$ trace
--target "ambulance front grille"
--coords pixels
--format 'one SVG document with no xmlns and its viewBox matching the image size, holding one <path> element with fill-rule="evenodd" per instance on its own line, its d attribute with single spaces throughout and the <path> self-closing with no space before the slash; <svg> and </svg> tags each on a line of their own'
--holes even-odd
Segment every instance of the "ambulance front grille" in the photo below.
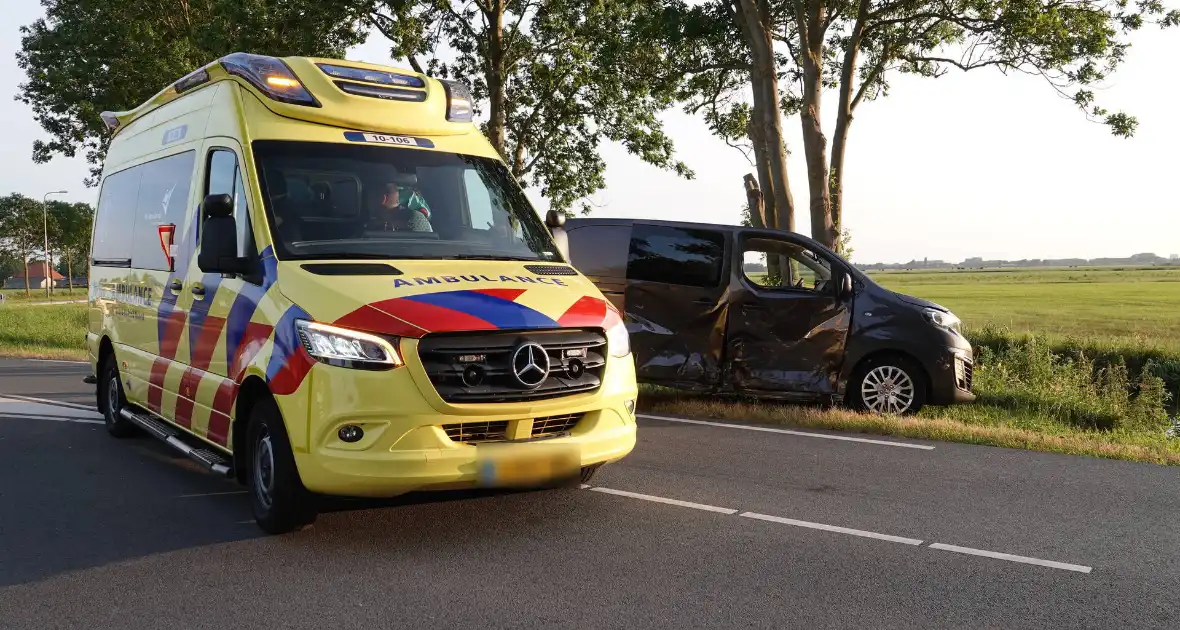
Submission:
<svg viewBox="0 0 1180 630">
<path fill-rule="evenodd" d="M 567 414 L 564 415 L 536 418 L 533 422 L 531 435 L 535 438 L 540 437 L 547 437 L 566 433 L 572 430 L 581 420 L 584 414 Z"/>
<path fill-rule="evenodd" d="M 534 401 L 597 391 L 601 385 L 605 369 L 606 338 L 601 330 L 562 329 L 554 330 L 426 335 L 419 343 L 418 352 L 424 368 L 440 397 L 448 403 L 486 403 Z M 528 342 L 539 344 L 544 349 L 550 364 L 549 372 L 539 386 L 532 388 L 525 387 L 515 377 L 511 363 L 513 354 L 521 345 Z"/>
<path fill-rule="evenodd" d="M 452 442 L 475 442 L 504 441 L 507 437 L 508 421 L 476 421 L 441 425 L 443 429 Z"/>
</svg>

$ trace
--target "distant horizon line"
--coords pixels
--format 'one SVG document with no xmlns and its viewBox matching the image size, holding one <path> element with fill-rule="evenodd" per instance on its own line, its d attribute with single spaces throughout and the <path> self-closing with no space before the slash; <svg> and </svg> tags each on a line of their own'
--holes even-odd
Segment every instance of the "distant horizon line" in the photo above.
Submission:
<svg viewBox="0 0 1180 630">
<path fill-rule="evenodd" d="M 986 259 L 980 256 L 969 257 L 959 262 L 952 262 L 940 259 L 914 259 L 904 262 L 853 263 L 859 267 L 893 267 L 906 268 L 939 266 L 954 267 L 1040 266 L 1121 265 L 1127 264 L 1152 265 L 1164 264 L 1169 265 L 1180 264 L 1180 254 L 1170 254 L 1166 257 L 1149 252 L 1122 257 L 1105 256 L 1089 258 L 1079 257 L 1045 258 L 1003 259 L 998 258 Z"/>
</svg>

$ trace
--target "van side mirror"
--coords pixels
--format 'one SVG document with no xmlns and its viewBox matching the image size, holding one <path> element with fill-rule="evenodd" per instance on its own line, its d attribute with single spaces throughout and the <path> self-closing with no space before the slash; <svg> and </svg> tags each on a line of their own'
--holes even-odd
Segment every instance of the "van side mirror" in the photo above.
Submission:
<svg viewBox="0 0 1180 630">
<path fill-rule="evenodd" d="M 852 297 L 853 293 L 853 284 L 851 275 L 847 273 L 842 273 L 840 277 L 840 283 L 838 287 L 838 297 L 842 300 Z"/>
<path fill-rule="evenodd" d="M 548 228 L 563 259 L 567 262 L 571 262 L 569 253 L 568 236 L 564 228 L 566 218 L 564 213 L 552 209 L 547 212 L 545 219 L 545 223 Z"/>
<path fill-rule="evenodd" d="M 248 271 L 247 259 L 238 256 L 237 231 L 236 221 L 233 215 L 233 198 L 227 194 L 212 194 L 205 197 L 201 207 L 202 224 L 200 250 L 198 256 L 198 266 L 204 273 L 243 274 Z"/>
</svg>

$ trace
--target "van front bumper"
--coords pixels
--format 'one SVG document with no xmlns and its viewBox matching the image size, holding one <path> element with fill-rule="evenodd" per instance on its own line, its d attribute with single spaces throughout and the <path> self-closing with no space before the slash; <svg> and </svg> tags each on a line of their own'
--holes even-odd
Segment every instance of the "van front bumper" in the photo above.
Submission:
<svg viewBox="0 0 1180 630">
<path fill-rule="evenodd" d="M 970 345 L 964 342 L 943 349 L 935 360 L 926 364 L 931 378 L 928 402 L 933 405 L 943 405 L 962 404 L 974 402 L 976 397 L 972 390 L 973 386 L 974 359 Z"/>
<path fill-rule="evenodd" d="M 386 497 L 413 491 L 473 488 L 480 486 L 479 466 L 484 454 L 494 448 L 497 457 L 526 457 L 546 448 L 563 447 L 573 452 L 581 467 L 614 462 L 629 454 L 636 443 L 636 423 L 633 411 L 637 394 L 632 357 L 610 360 L 601 386 L 597 392 L 520 404 L 447 405 L 432 390 L 422 391 L 412 365 L 385 372 L 370 372 L 316 364 L 298 392 L 278 398 L 293 448 L 298 471 L 305 487 L 312 492 L 339 496 Z M 577 422 L 558 436 L 533 439 L 534 423 L 539 420 L 560 421 L 573 415 Z M 490 426 L 505 433 L 504 439 L 485 443 L 458 441 L 447 434 L 485 430 Z M 365 436 L 350 444 L 339 439 L 341 426 L 360 426 Z"/>
</svg>

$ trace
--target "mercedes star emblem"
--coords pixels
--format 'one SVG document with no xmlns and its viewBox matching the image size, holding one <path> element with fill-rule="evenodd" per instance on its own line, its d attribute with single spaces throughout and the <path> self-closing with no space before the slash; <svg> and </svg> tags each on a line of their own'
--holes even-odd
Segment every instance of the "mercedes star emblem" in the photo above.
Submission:
<svg viewBox="0 0 1180 630">
<path fill-rule="evenodd" d="M 512 372 L 517 381 L 526 388 L 534 389 L 542 385 L 548 376 L 550 369 L 550 360 L 547 352 L 542 346 L 534 342 L 526 342 L 517 347 L 512 356 Z"/>
</svg>

